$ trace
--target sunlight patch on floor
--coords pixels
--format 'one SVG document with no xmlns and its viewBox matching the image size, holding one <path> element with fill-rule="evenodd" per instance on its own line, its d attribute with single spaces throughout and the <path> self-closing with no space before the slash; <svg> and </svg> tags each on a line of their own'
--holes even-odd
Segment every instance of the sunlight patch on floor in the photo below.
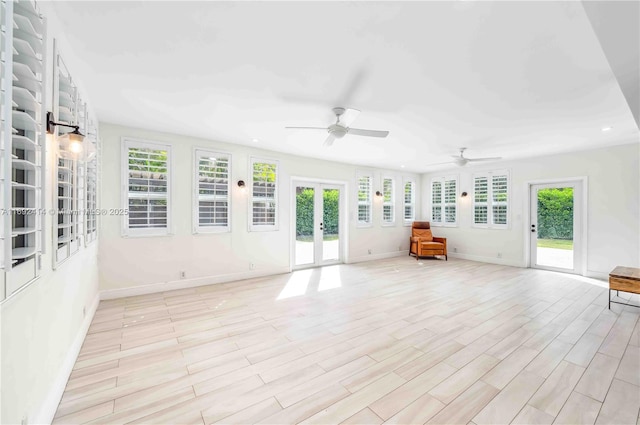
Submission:
<svg viewBox="0 0 640 425">
<path fill-rule="evenodd" d="M 342 283 L 340 275 L 340 270 L 339 266 L 330 266 L 321 268 L 321 275 L 318 287 L 318 292 L 341 287 Z"/>
<path fill-rule="evenodd" d="M 297 271 L 292 273 L 291 276 L 283 289 L 277 298 L 277 300 L 289 298 L 305 294 L 310 281 L 313 270 L 311 269 Z"/>
</svg>

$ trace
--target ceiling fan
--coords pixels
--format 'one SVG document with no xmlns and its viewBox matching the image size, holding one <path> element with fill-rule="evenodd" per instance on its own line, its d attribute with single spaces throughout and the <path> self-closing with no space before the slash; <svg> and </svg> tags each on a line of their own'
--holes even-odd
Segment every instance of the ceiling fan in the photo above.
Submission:
<svg viewBox="0 0 640 425">
<path fill-rule="evenodd" d="M 371 137 L 376 137 L 383 138 L 388 136 L 389 131 L 384 131 L 360 129 L 350 127 L 353 122 L 361 112 L 355 109 L 347 109 L 340 107 L 336 107 L 332 109 L 336 117 L 336 123 L 332 124 L 327 127 L 295 127 L 289 126 L 284 128 L 291 129 L 300 129 L 323 130 L 327 131 L 329 134 L 322 146 L 331 146 L 335 139 L 339 139 L 348 134 Z"/>
<path fill-rule="evenodd" d="M 495 160 L 502 159 L 502 157 L 494 157 L 472 158 L 468 158 L 464 156 L 464 151 L 468 148 L 463 147 L 459 148 L 460 154 L 451 156 L 455 160 L 446 162 L 433 164 L 427 164 L 431 166 L 447 164 L 453 163 L 459 166 L 463 166 L 470 162 L 477 162 Z"/>
</svg>

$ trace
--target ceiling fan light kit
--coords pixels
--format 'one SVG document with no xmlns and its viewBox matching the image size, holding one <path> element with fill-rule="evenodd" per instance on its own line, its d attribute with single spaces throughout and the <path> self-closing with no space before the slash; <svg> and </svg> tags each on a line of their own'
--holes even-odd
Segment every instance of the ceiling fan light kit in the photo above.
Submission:
<svg viewBox="0 0 640 425">
<path fill-rule="evenodd" d="M 324 130 L 329 133 L 328 137 L 324 140 L 323 146 L 327 147 L 332 145 L 335 139 L 340 139 L 349 133 L 354 135 L 383 138 L 388 137 L 389 131 L 372 130 L 352 128 L 350 126 L 360 113 L 360 111 L 356 109 L 349 109 L 341 107 L 334 107 L 332 110 L 336 117 L 336 122 L 326 127 L 297 127 L 289 126 L 284 128 L 291 129 L 318 130 Z"/>
</svg>

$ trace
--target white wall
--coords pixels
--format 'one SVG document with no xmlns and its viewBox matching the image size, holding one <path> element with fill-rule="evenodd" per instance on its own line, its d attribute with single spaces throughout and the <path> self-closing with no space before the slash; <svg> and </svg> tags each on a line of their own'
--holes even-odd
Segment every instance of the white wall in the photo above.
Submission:
<svg viewBox="0 0 640 425">
<path fill-rule="evenodd" d="M 293 176 L 346 182 L 349 209 L 348 244 L 345 260 L 353 262 L 407 253 L 410 228 L 402 224 L 402 199 L 401 186 L 403 176 L 414 178 L 419 196 L 419 176 L 409 173 L 369 169 L 345 164 L 304 158 L 260 149 L 248 146 L 236 145 L 101 123 L 103 187 L 101 197 L 101 208 L 122 208 L 121 137 L 127 137 L 171 144 L 173 197 L 171 201 L 175 234 L 169 236 L 151 237 L 121 237 L 122 217 L 102 216 L 100 226 L 100 289 L 105 290 L 104 297 L 112 297 L 167 289 L 190 285 L 220 282 L 260 275 L 289 272 L 290 268 L 291 180 Z M 232 153 L 232 180 L 231 233 L 192 235 L 193 147 L 200 147 Z M 248 189 L 243 192 L 234 183 L 243 178 L 249 185 L 249 158 L 253 155 L 279 160 L 279 230 L 267 232 L 248 232 Z M 371 171 L 374 177 L 373 191 L 382 189 L 381 176 L 391 175 L 396 177 L 396 225 L 392 227 L 381 227 L 382 202 L 374 196 L 373 226 L 369 228 L 357 228 L 355 224 L 356 210 L 355 186 L 357 170 Z M 179 273 L 186 270 L 186 280 L 180 280 Z M 255 270 L 250 270 L 250 263 L 255 263 Z M 136 287 L 132 290 L 121 290 Z"/>
<path fill-rule="evenodd" d="M 496 163 L 492 165 L 458 168 L 436 173 L 424 174 L 422 180 L 423 218 L 429 221 L 430 207 L 430 180 L 437 175 L 459 175 L 459 192 L 466 191 L 470 195 L 465 198 L 458 197 L 458 228 L 436 227 L 433 231 L 435 235 L 447 237 L 449 255 L 456 247 L 460 257 L 476 260 L 524 267 L 527 263 L 526 244 L 529 236 L 524 227 L 528 225 L 527 196 L 527 182 L 585 176 L 588 178 L 587 238 L 587 276 L 604 278 L 617 265 L 640 266 L 640 173 L 639 168 L 640 146 L 637 142 L 603 149 L 591 150 L 559 155 L 537 157 L 526 160 Z M 506 230 L 472 228 L 473 172 L 506 168 L 510 170 L 511 182 L 510 216 L 511 226 Z M 502 259 L 497 258 L 498 253 L 502 253 Z"/>
<path fill-rule="evenodd" d="M 82 248 L 54 271 L 52 267 L 52 215 L 47 215 L 44 229 L 46 236 L 46 254 L 42 256 L 42 270 L 38 279 L 0 304 L 0 369 L 0 422 L 4 424 L 15 424 L 26 418 L 28 423 L 43 423 L 51 420 L 80 347 L 98 301 L 97 242 Z M 45 2 L 39 6 L 48 19 L 48 66 L 47 77 L 49 81 L 52 74 L 53 54 L 52 38 L 61 32 L 56 30 L 59 26 L 50 8 L 51 4 Z M 53 197 L 53 142 L 48 137 L 47 156 L 46 209 L 54 208 Z M 47 110 L 52 110 L 52 87 L 49 82 L 47 89 Z M 64 39 L 60 41 L 64 50 Z"/>
</svg>

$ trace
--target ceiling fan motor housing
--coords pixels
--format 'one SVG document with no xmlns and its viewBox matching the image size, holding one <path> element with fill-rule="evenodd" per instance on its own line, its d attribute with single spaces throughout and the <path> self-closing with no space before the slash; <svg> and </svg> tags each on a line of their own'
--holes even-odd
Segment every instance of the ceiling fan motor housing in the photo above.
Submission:
<svg viewBox="0 0 640 425">
<path fill-rule="evenodd" d="M 338 139 L 343 137 L 347 134 L 348 130 L 348 129 L 337 124 L 332 125 L 328 127 L 328 132 Z"/>
</svg>

